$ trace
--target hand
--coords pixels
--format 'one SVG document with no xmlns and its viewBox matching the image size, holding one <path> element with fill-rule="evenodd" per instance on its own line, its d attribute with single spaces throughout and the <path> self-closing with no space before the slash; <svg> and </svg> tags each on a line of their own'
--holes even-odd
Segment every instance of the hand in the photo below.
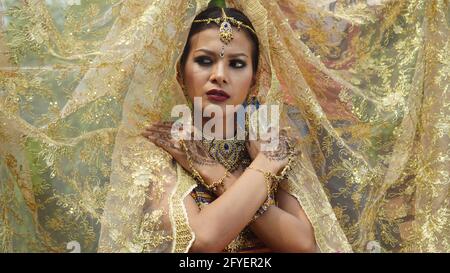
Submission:
<svg viewBox="0 0 450 273">
<path fill-rule="evenodd" d="M 188 164 L 186 156 L 182 148 L 177 140 L 173 138 L 171 133 L 172 123 L 168 122 L 162 123 L 157 123 L 145 128 L 145 131 L 141 135 L 145 137 L 153 143 L 167 152 L 172 155 L 173 158 L 182 166 L 186 168 Z"/>
<path fill-rule="evenodd" d="M 192 174 L 192 169 L 189 163 L 186 152 L 180 144 L 179 140 L 173 137 L 171 133 L 173 122 L 165 122 L 163 123 L 158 123 L 146 128 L 142 135 L 158 146 L 166 151 L 185 169 Z M 198 141 L 188 140 L 184 140 L 193 166 L 204 180 L 206 184 L 210 185 L 221 178 L 222 178 L 226 170 L 222 165 L 209 156 L 209 155 Z"/>
<path fill-rule="evenodd" d="M 275 149 L 268 151 L 262 150 L 262 145 L 271 143 L 267 140 L 267 141 L 259 139 L 257 140 L 249 140 L 247 143 L 247 148 L 249 153 L 252 160 L 258 159 L 266 162 L 268 170 L 274 172 L 275 174 L 282 170 L 286 166 L 288 162 L 290 153 L 289 149 L 293 143 L 293 139 L 289 138 L 287 134 L 286 130 L 280 130 L 279 137 L 278 136 L 279 141 L 278 145 Z"/>
</svg>

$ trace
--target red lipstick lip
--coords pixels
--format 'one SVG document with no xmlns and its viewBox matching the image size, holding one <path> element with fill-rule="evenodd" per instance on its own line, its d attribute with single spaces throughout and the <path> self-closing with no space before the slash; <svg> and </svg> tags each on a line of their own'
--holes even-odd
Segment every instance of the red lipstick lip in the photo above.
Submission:
<svg viewBox="0 0 450 273">
<path fill-rule="evenodd" d="M 210 100 L 221 102 L 226 100 L 230 98 L 230 97 L 225 91 L 218 89 L 210 89 L 206 94 Z"/>
</svg>

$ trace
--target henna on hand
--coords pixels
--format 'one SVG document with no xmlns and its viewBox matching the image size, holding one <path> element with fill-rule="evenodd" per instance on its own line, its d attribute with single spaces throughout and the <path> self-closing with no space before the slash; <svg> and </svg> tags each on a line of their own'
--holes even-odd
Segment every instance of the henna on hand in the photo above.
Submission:
<svg viewBox="0 0 450 273">
<path fill-rule="evenodd" d="M 281 131 L 280 135 L 279 136 L 279 141 L 278 145 L 276 149 L 271 151 L 261 151 L 265 156 L 271 160 L 277 161 L 281 161 L 287 159 L 289 155 L 290 142 L 292 142 L 292 141 L 287 135 L 285 131 Z M 269 141 L 266 141 L 262 143 L 269 143 Z"/>
<path fill-rule="evenodd" d="M 151 127 L 146 130 L 151 133 L 147 137 L 152 141 L 159 146 L 165 147 L 178 151 L 182 152 L 181 146 L 179 144 L 177 140 L 172 137 L 171 132 L 171 125 L 168 123 L 164 123 L 160 124 L 155 124 Z"/>
<path fill-rule="evenodd" d="M 186 145 L 190 154 L 193 163 L 202 166 L 211 166 L 219 164 L 216 160 L 211 157 L 198 141 L 187 141 Z"/>
</svg>

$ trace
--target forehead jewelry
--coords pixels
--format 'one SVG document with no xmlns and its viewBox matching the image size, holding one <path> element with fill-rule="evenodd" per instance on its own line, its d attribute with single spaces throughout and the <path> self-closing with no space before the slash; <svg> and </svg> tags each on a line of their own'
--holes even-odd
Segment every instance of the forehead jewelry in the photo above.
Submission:
<svg viewBox="0 0 450 273">
<path fill-rule="evenodd" d="M 220 53 L 220 57 L 223 58 L 224 58 L 225 52 L 225 45 L 222 45 L 221 52 Z"/>
<path fill-rule="evenodd" d="M 220 40 L 225 44 L 226 44 L 230 43 L 233 39 L 233 30 L 231 24 L 228 20 L 230 19 L 225 13 L 224 9 L 222 7 L 222 23 L 220 24 L 219 33 Z"/>
<path fill-rule="evenodd" d="M 208 24 L 212 22 L 216 23 L 219 27 L 219 37 L 223 44 L 220 54 L 220 57 L 223 58 L 225 54 L 225 45 L 228 45 L 233 39 L 233 33 L 232 24 L 236 26 L 238 31 L 243 27 L 247 28 L 256 35 L 255 31 L 251 27 L 236 19 L 232 17 L 228 17 L 222 7 L 222 16 L 218 18 L 211 18 L 195 20 L 194 19 L 193 23 L 206 23 Z"/>
</svg>

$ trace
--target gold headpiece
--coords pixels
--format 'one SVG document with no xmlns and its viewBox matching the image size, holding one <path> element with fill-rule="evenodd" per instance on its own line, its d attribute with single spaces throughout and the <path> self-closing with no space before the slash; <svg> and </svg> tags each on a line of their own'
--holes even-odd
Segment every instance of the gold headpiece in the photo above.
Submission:
<svg viewBox="0 0 450 273">
<path fill-rule="evenodd" d="M 225 12 L 223 8 L 222 9 L 222 16 L 218 18 L 211 18 L 196 20 L 193 21 L 193 23 L 205 23 L 209 24 L 209 23 L 213 22 L 220 26 L 219 33 L 220 40 L 225 44 L 228 44 L 233 39 L 233 35 L 232 24 L 236 26 L 239 31 L 242 26 L 246 28 L 255 34 L 257 33 L 253 30 L 253 28 L 236 19 L 232 17 L 228 17 Z"/>
</svg>

